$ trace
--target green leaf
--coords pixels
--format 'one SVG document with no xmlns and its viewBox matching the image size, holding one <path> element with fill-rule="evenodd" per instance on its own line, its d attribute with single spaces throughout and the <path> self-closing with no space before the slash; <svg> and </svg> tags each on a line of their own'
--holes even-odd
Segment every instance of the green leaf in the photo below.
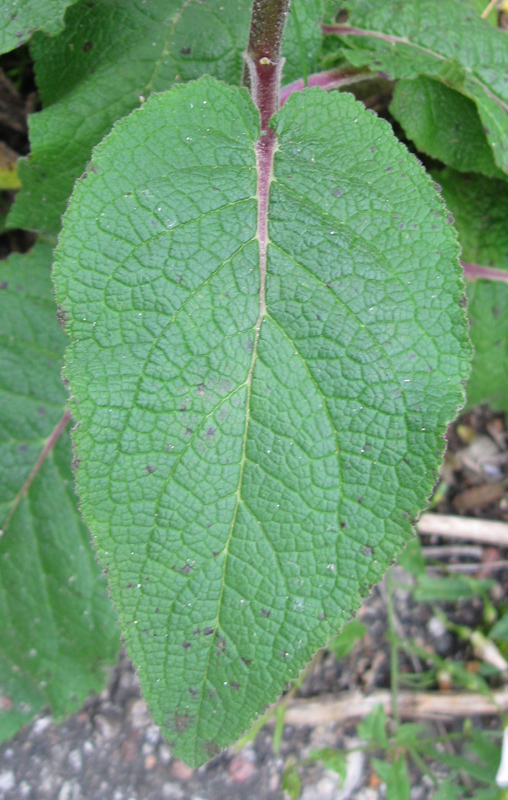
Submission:
<svg viewBox="0 0 508 800">
<path fill-rule="evenodd" d="M 347 771 L 347 767 L 346 754 L 332 747 L 327 747 L 319 749 L 312 749 L 309 753 L 307 761 L 321 761 L 324 768 L 336 772 L 340 777 L 342 782 L 346 781 Z"/>
<path fill-rule="evenodd" d="M 403 552 L 399 554 L 397 560 L 399 565 L 408 572 L 415 576 L 422 576 L 425 572 L 425 560 L 422 553 L 420 539 L 417 537 L 409 542 Z"/>
<path fill-rule="evenodd" d="M 343 627 L 341 631 L 327 643 L 327 648 L 333 652 L 338 660 L 344 658 L 353 648 L 356 642 L 363 636 L 367 629 L 359 620 L 353 619 Z"/>
<path fill-rule="evenodd" d="M 508 613 L 506 613 L 494 624 L 489 632 L 489 638 L 493 639 L 497 641 L 508 641 Z"/>
<path fill-rule="evenodd" d="M 480 596 L 490 590 L 494 584 L 493 580 L 487 579 L 479 580 L 463 576 L 441 577 L 434 577 L 427 575 L 421 575 L 418 579 L 417 585 L 413 592 L 414 599 L 418 602 L 429 602 L 440 601 L 451 602 L 458 601 L 466 597 Z"/>
<path fill-rule="evenodd" d="M 282 777 L 282 789 L 291 800 L 298 800 L 301 792 L 301 779 L 295 766 L 292 764 L 284 770 Z"/>
<path fill-rule="evenodd" d="M 53 39 L 39 35 L 34 36 L 32 47 L 38 86 L 45 110 L 30 117 L 31 156 L 18 164 L 22 186 L 9 217 L 9 225 L 54 234 L 59 231 L 63 212 L 75 181 L 84 172 L 93 147 L 107 134 L 116 120 L 126 115 L 153 93 L 170 88 L 174 82 L 187 82 L 206 73 L 229 83 L 240 84 L 243 68 L 243 53 L 247 44 L 251 4 L 242 0 L 210 0 L 206 2 L 174 0 L 146 0 L 142 3 L 108 0 L 92 3 L 81 0 L 67 14 L 65 32 Z M 314 69 L 321 36 L 318 23 L 322 12 L 322 0 L 294 0 L 283 47 L 285 57 L 284 79 L 290 81 L 301 74 L 303 56 L 307 59 L 308 69 Z"/>
<path fill-rule="evenodd" d="M 462 249 L 462 257 L 465 262 L 502 270 L 501 276 L 506 275 L 508 260 L 508 186 L 505 182 L 490 180 L 474 175 L 461 175 L 450 169 L 433 175 L 441 186 L 444 199 L 453 214 Z M 467 283 L 468 309 L 471 328 L 471 337 L 475 351 L 472 374 L 467 386 L 468 406 L 487 402 L 493 409 L 508 410 L 508 283 L 482 279 Z"/>
<path fill-rule="evenodd" d="M 63 420 L 66 392 L 59 379 L 65 338 L 57 322 L 50 281 L 51 246 L 41 242 L 27 256 L 13 255 L 0 265 L 0 461 L 4 467 L 0 484 L 0 595 L 0 697 L 0 740 L 11 736 L 41 708 L 49 704 L 57 717 L 75 710 L 90 693 L 102 690 L 119 645 L 116 619 L 106 593 L 106 588 L 90 547 L 89 533 L 80 520 L 73 488 L 70 439 Z"/>
<path fill-rule="evenodd" d="M 393 115 L 403 127 L 407 137 L 413 141 L 419 150 L 458 170 L 466 172 L 479 172 L 489 176 L 504 177 L 503 172 L 496 166 L 492 152 L 487 142 L 477 108 L 472 100 L 447 86 L 433 79 L 422 76 L 414 80 L 402 80 L 396 84 L 390 110 Z"/>
<path fill-rule="evenodd" d="M 411 521 L 425 502 L 435 481 L 446 423 L 456 412 L 469 358 L 456 239 L 447 212 L 421 166 L 393 136 L 390 128 L 347 94 L 326 94 L 317 88 L 293 95 L 272 122 L 278 138 L 266 225 L 269 232 L 266 279 L 258 241 L 264 240 L 264 214 L 258 223 L 256 151 L 260 118 L 247 93 L 206 78 L 155 97 L 117 126 L 95 151 L 87 179 L 77 183 L 56 254 L 55 281 L 73 342 L 67 353 L 66 375 L 75 399 L 77 478 L 84 516 L 96 536 L 101 562 L 108 567 L 113 596 L 153 714 L 183 758 L 198 764 L 237 737 L 351 614 L 411 534 Z"/>
<path fill-rule="evenodd" d="M 354 35 L 342 35 L 343 53 L 351 64 L 389 73 L 395 79 L 415 79 L 422 75 L 432 78 L 461 93 L 476 104 L 487 142 L 492 149 L 495 162 L 504 172 L 508 172 L 508 146 L 506 134 L 508 118 L 508 83 L 504 80 L 508 69 L 508 38 L 504 32 L 493 27 L 461 0 L 399 0 L 395 13 L 391 0 L 350 0 L 340 4 L 350 11 L 346 27 L 354 29 Z"/>
<path fill-rule="evenodd" d="M 410 784 L 405 757 L 401 755 L 389 762 L 374 758 L 372 762 L 375 769 L 380 778 L 386 783 L 386 797 L 390 800 L 410 800 Z"/>
<path fill-rule="evenodd" d="M 58 33 L 63 27 L 63 19 L 66 8 L 77 0 L 52 0 L 48 4 L 47 0 L 4 0 L 0 5 L 0 53 L 8 52 L 26 42 L 35 31 L 40 30 L 52 35 Z"/>
<path fill-rule="evenodd" d="M 372 744 L 377 745 L 382 748 L 386 748 L 388 744 L 388 739 L 386 730 L 387 718 L 383 705 L 379 704 L 372 710 L 358 726 L 358 734 L 360 738 Z"/>
<path fill-rule="evenodd" d="M 434 800 L 461 800 L 465 795 L 465 790 L 456 784 L 456 782 L 452 780 L 445 780 L 439 787 L 434 796 Z"/>
<path fill-rule="evenodd" d="M 283 74 L 284 83 L 289 83 L 301 77 L 305 78 L 310 74 L 318 69 L 319 65 L 318 53 L 320 49 L 322 37 L 320 23 L 323 17 L 324 9 L 324 0 L 296 0 L 291 3 L 285 32 L 283 52 L 285 59 Z"/>
</svg>

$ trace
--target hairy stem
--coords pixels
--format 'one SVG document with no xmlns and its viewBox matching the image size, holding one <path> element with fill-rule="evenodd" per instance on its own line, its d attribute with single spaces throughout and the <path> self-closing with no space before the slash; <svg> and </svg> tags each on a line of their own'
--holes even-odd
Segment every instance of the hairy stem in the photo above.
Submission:
<svg viewBox="0 0 508 800">
<path fill-rule="evenodd" d="M 461 262 L 466 280 L 470 282 L 483 279 L 500 282 L 504 282 L 508 283 L 508 271 L 498 269 L 467 262 Z"/>
<path fill-rule="evenodd" d="M 327 91 L 339 88 L 363 81 L 375 79 L 379 77 L 378 73 L 373 73 L 351 67 L 335 69 L 312 74 L 308 76 L 306 85 L 304 76 L 282 88 L 280 94 L 280 104 L 282 105 L 286 102 L 290 95 L 296 92 L 301 91 L 308 87 L 320 87 Z"/>
<path fill-rule="evenodd" d="M 270 118 L 279 108 L 280 79 L 283 60 L 280 56 L 281 46 L 285 23 L 289 9 L 290 0 L 254 0 L 248 47 L 245 56 L 244 84 L 250 89 L 252 98 L 260 113 L 262 131 L 267 131 Z"/>
</svg>

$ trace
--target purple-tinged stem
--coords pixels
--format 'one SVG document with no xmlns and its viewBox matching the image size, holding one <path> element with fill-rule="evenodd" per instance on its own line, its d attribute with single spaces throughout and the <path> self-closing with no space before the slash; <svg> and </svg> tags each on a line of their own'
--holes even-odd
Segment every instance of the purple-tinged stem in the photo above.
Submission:
<svg viewBox="0 0 508 800">
<path fill-rule="evenodd" d="M 335 34 L 340 35 L 350 35 L 362 37 L 374 37 L 393 44 L 410 44 L 410 42 L 407 38 L 386 34 L 376 31 L 365 30 L 351 26 L 337 24 L 332 25 L 322 25 L 321 28 L 323 35 L 331 35 Z"/>
<path fill-rule="evenodd" d="M 265 289 L 266 281 L 268 230 L 268 213 L 269 193 L 272 176 L 273 159 L 277 144 L 276 132 L 268 126 L 270 119 L 279 109 L 280 81 L 283 62 L 280 53 L 284 28 L 289 8 L 290 0 L 254 0 L 248 46 L 245 59 L 244 83 L 249 87 L 252 99 L 259 111 L 261 127 L 261 134 L 255 146 L 258 180 L 258 221 L 257 236 L 259 243 L 260 273 L 260 288 L 259 292 L 260 308 L 253 354 L 255 354 L 261 326 L 266 309 Z"/>
<path fill-rule="evenodd" d="M 254 0 L 248 47 L 245 56 L 244 84 L 250 88 L 251 96 L 259 111 L 261 120 L 261 128 L 263 132 L 268 131 L 268 124 L 271 117 L 279 108 L 280 81 L 283 62 L 280 52 L 284 28 L 289 8 L 290 0 Z"/>
<path fill-rule="evenodd" d="M 58 440 L 72 418 L 70 413 L 67 409 L 50 434 L 38 458 L 28 476 L 14 499 L 13 503 L 4 525 L 3 530 L 0 531 L 0 535 L 5 533 L 12 518 L 19 504 L 29 489 L 33 481 L 39 472 L 46 459 L 55 446 Z"/>
<path fill-rule="evenodd" d="M 483 279 L 500 282 L 508 283 L 508 271 L 500 270 L 494 268 L 481 266 L 473 263 L 461 262 L 464 272 L 464 276 L 468 282 L 472 282 Z"/>
<path fill-rule="evenodd" d="M 378 77 L 377 73 L 368 73 L 351 68 L 349 69 L 336 69 L 312 74 L 308 77 L 306 86 L 303 78 L 297 80 L 281 89 L 280 96 L 280 105 L 283 105 L 291 94 L 301 91 L 308 87 L 310 88 L 317 86 L 326 90 L 330 90 Z"/>
</svg>

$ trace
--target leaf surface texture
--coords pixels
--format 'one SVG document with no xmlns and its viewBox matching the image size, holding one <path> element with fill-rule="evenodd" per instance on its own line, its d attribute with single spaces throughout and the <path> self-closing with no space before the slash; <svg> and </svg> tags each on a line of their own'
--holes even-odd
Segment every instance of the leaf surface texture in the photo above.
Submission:
<svg viewBox="0 0 508 800">
<path fill-rule="evenodd" d="M 60 376 L 65 339 L 56 319 L 50 279 L 51 245 L 41 242 L 27 255 L 13 255 L 0 264 L 0 461 L 2 468 L 0 483 L 0 613 L 0 694 L 3 699 L 0 715 L 0 740 L 11 736 L 41 708 L 49 704 L 57 717 L 75 710 L 90 693 L 102 690 L 119 644 L 115 615 L 106 594 L 105 582 L 92 553 L 89 533 L 79 518 L 71 470 L 71 447 L 69 434 L 65 429 L 35 473 L 31 475 L 47 442 L 64 414 L 66 395 Z"/>
<path fill-rule="evenodd" d="M 478 175 L 462 175 L 452 170 L 445 170 L 434 175 L 442 187 L 444 199 L 453 214 L 462 250 L 462 258 L 467 262 L 506 271 L 508 263 L 508 186 L 505 181 L 488 180 Z M 468 406 L 487 403 L 495 410 L 508 410 L 508 283 L 490 280 L 478 280 L 467 283 L 468 311 L 474 348 L 473 369 L 467 387 Z"/>
<path fill-rule="evenodd" d="M 35 31 L 40 30 L 52 35 L 58 33 L 63 27 L 63 19 L 66 8 L 76 0 L 52 0 L 48 4 L 47 0 L 5 0 L 0 5 L 0 53 L 8 52 L 26 42 Z"/>
<path fill-rule="evenodd" d="M 404 0 L 395 4 L 389 0 L 357 0 L 341 4 L 350 11 L 346 25 L 355 30 L 354 35 L 341 35 L 341 41 L 345 46 L 343 52 L 349 62 L 357 66 L 367 65 L 375 71 L 387 72 L 395 79 L 415 79 L 422 75 L 430 77 L 459 92 L 476 104 L 487 141 L 492 150 L 495 162 L 501 170 L 508 173 L 508 143 L 506 135 L 508 116 L 508 38 L 505 33 L 481 19 L 476 10 L 461 0 Z"/>
<path fill-rule="evenodd" d="M 154 97 L 115 128 L 94 153 L 87 179 L 78 182 L 65 219 L 53 273 L 72 339 L 65 372 L 75 401 L 78 487 L 85 518 L 94 533 L 131 652 L 138 666 L 149 707 L 182 758 L 199 764 L 236 738 L 351 614 L 411 534 L 411 522 L 430 494 L 443 448 L 442 434 L 460 403 L 469 354 L 456 237 L 443 204 L 420 165 L 393 136 L 391 129 L 348 95 L 326 94 L 316 88 L 291 97 L 273 121 L 277 142 L 269 202 L 266 276 L 260 266 L 256 156 L 259 116 L 246 92 L 206 78 Z"/>
<path fill-rule="evenodd" d="M 40 35 L 34 37 L 32 48 L 38 86 L 44 110 L 30 117 L 31 156 L 18 164 L 22 187 L 9 218 L 10 227 L 22 227 L 55 235 L 59 231 L 63 212 L 75 181 L 85 170 L 93 146 L 99 142 L 115 122 L 143 103 L 152 93 L 169 89 L 174 82 L 186 82 L 207 73 L 228 83 L 240 84 L 243 70 L 243 53 L 247 45 L 251 4 L 243 0 L 143 0 L 103 0 L 93 3 L 81 0 L 67 14 L 65 31 L 53 39 Z M 306 62 L 308 72 L 314 70 L 321 39 L 319 23 L 322 13 L 322 0 L 294 0 L 283 47 L 285 80 L 290 81 L 302 74 L 302 60 Z"/>
</svg>

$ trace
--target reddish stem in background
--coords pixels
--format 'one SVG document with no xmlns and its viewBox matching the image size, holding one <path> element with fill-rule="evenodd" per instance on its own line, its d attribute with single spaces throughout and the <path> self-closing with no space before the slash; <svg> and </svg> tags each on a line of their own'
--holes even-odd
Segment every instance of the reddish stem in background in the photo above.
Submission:
<svg viewBox="0 0 508 800">
<path fill-rule="evenodd" d="M 5 533 L 12 518 L 19 504 L 37 475 L 46 459 L 55 446 L 58 440 L 70 421 L 72 417 L 70 412 L 67 409 L 46 440 L 43 448 L 38 458 L 20 490 L 14 499 L 13 503 L 4 525 L 3 530 L 0 531 L 0 535 Z"/>
<path fill-rule="evenodd" d="M 303 77 L 281 89 L 280 96 L 280 106 L 284 104 L 292 93 L 300 91 L 308 87 L 309 88 L 317 86 L 322 88 L 326 91 L 341 88 L 341 87 L 378 77 L 378 73 L 371 73 L 359 71 L 353 68 L 337 69 L 311 74 L 308 78 L 306 87 Z"/>
<path fill-rule="evenodd" d="M 472 282 L 483 279 L 492 281 L 508 283 L 508 271 L 505 271 L 494 268 L 481 266 L 473 263 L 461 262 L 464 271 L 464 275 L 467 281 Z"/>
</svg>

